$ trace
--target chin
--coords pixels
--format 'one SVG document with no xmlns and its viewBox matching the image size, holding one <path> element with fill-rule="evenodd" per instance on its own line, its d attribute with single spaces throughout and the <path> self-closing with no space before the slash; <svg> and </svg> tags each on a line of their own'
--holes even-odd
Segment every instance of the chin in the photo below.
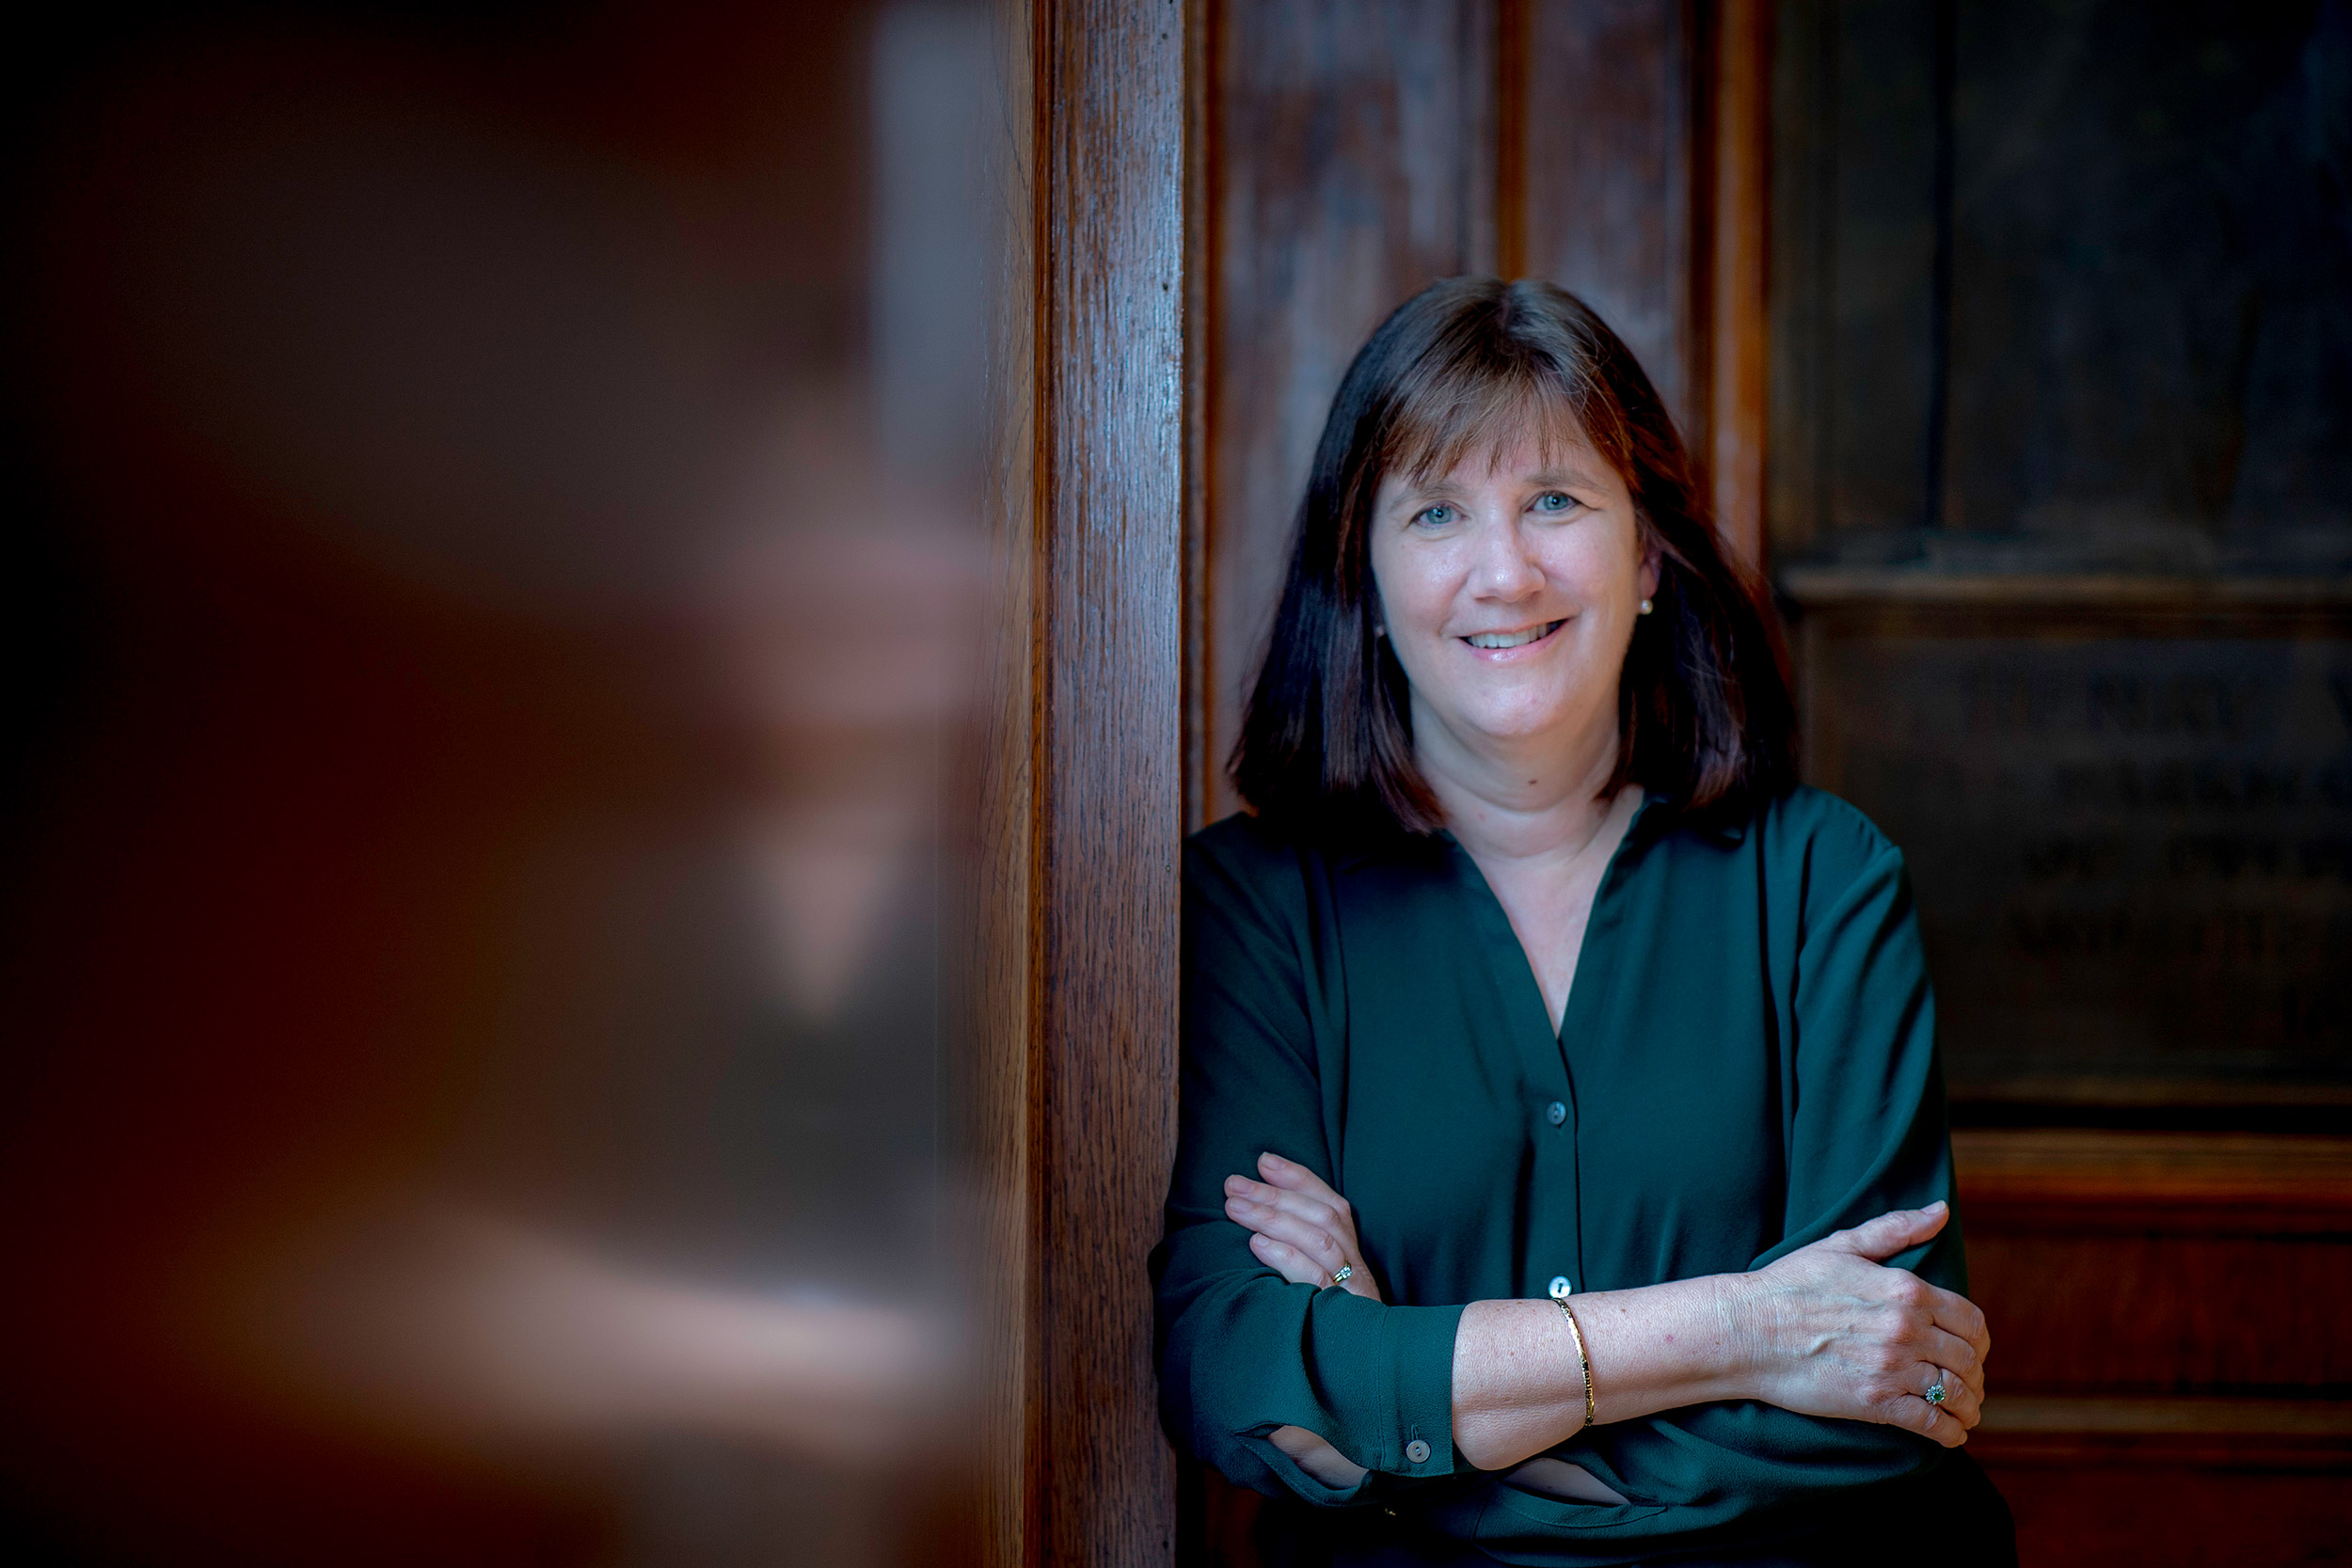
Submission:
<svg viewBox="0 0 2352 1568">
<path fill-rule="evenodd" d="M 1584 716 L 1580 708 L 1561 706 L 1534 711 L 1518 707 L 1470 714 L 1471 721 L 1479 732 L 1496 740 L 1521 741 L 1571 734 L 1581 726 Z"/>
</svg>

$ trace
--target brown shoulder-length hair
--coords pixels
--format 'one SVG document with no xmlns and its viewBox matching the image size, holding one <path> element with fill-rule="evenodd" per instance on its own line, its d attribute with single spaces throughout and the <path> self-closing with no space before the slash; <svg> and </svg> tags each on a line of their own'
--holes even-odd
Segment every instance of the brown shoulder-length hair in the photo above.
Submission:
<svg viewBox="0 0 2352 1568">
<path fill-rule="evenodd" d="M 1464 277 L 1437 281 L 1397 309 L 1360 349 L 1339 389 L 1318 445 L 1269 644 L 1232 761 L 1240 793 L 1263 816 L 1311 833 L 1390 827 L 1424 834 L 1444 826 L 1442 813 L 1414 761 L 1406 679 L 1385 641 L 1374 635 L 1379 613 L 1369 545 L 1372 506 L 1383 477 L 1399 469 L 1419 479 L 1450 470 L 1468 451 L 1531 428 L 1547 439 L 1565 427 L 1581 436 L 1627 479 L 1646 551 L 1655 550 L 1661 573 L 1653 613 L 1638 620 L 1619 684 L 1619 764 L 1610 790 L 1636 782 L 1706 818 L 1734 818 L 1793 784 L 1795 720 L 1785 643 L 1759 577 L 1722 550 L 1686 451 L 1649 379 L 1616 335 L 1578 297 L 1541 281 Z"/>
</svg>

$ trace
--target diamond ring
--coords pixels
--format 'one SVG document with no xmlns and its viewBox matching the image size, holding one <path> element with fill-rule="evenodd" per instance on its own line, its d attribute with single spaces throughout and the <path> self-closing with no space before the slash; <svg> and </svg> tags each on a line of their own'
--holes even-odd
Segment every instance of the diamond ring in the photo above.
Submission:
<svg viewBox="0 0 2352 1568">
<path fill-rule="evenodd" d="M 1330 1276 L 1330 1282 L 1333 1287 L 1343 1285 L 1354 1275 L 1352 1265 L 1343 1265 Z"/>
<path fill-rule="evenodd" d="M 1947 1390 L 1941 1375 L 1937 1379 L 1925 1393 L 1924 1398 L 1931 1406 L 1939 1406 L 1946 1401 Z"/>
</svg>

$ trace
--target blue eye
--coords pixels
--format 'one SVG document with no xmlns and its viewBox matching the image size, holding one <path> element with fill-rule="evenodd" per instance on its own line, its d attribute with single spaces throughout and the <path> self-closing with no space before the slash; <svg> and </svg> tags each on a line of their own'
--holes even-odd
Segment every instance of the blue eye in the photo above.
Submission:
<svg viewBox="0 0 2352 1568">
<path fill-rule="evenodd" d="M 1574 499 L 1562 492 L 1545 492 L 1536 499 L 1535 507 L 1540 511 L 1557 514 L 1570 510 L 1578 504 Z"/>
<path fill-rule="evenodd" d="M 1415 521 L 1441 527 L 1454 519 L 1454 511 L 1450 505 L 1437 504 L 1424 509 L 1416 516 Z"/>
</svg>

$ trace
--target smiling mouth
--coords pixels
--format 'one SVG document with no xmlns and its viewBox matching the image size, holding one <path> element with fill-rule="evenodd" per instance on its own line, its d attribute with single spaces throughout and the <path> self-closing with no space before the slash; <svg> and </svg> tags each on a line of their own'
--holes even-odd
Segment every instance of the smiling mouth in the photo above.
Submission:
<svg viewBox="0 0 2352 1568">
<path fill-rule="evenodd" d="M 1473 634 L 1462 639 L 1473 647 L 1484 650 L 1504 650 L 1530 644 L 1548 637 L 1565 623 L 1564 619 L 1516 631 Z"/>
</svg>

